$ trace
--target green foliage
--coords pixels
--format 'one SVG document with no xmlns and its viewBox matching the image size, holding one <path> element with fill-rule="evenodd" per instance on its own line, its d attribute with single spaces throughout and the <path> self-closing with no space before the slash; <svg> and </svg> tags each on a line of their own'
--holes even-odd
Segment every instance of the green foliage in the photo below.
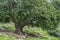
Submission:
<svg viewBox="0 0 60 40">
<path fill-rule="evenodd" d="M 48 33 L 41 28 L 39 27 L 37 27 L 25 26 L 23 29 L 24 32 L 32 34 L 42 35 L 43 37 L 48 35 Z"/>
<path fill-rule="evenodd" d="M 7 0 L 2 1 L 4 0 L 0 0 L 0 22 L 9 22 L 10 21 L 10 17 L 6 14 L 8 14 L 7 7 Z"/>
<path fill-rule="evenodd" d="M 14 40 L 12 36 L 4 35 L 0 33 L 0 40 Z"/>
<path fill-rule="evenodd" d="M 49 37 L 45 38 L 27 38 L 24 40 L 60 40 L 58 38 L 52 37 Z"/>
<path fill-rule="evenodd" d="M 30 27 L 26 26 L 24 27 L 24 30 L 23 30 L 24 32 L 28 32 L 28 33 L 39 33 L 45 37 L 32 37 L 30 38 L 30 37 L 25 38 L 25 40 L 59 40 L 57 37 L 51 36 L 47 34 L 46 30 L 44 30 L 38 27 L 33 27 L 33 28 L 30 26 Z M 11 34 L 11 35 L 6 35 L 5 34 L 0 32 L 0 40 L 8 40 L 9 39 L 9 40 L 15 40 L 17 37 L 16 38 L 14 34 Z M 14 30 L 14 24 L 11 23 L 11 24 L 2 24 L 2 23 L 0 23 L 0 28 L 1 28 L 1 26 L 3 26 L 5 27 L 8 28 L 8 30 L 12 30 L 13 29 Z M 9 29 L 8 27 L 10 27 Z M 11 25 L 9 26 L 9 25 Z M 11 29 L 11 28 L 13 28 Z M 14 35 L 14 36 L 13 35 Z"/>
<path fill-rule="evenodd" d="M 54 6 L 57 10 L 60 10 L 60 0 L 53 0 L 53 2 L 52 2 Z"/>
<path fill-rule="evenodd" d="M 13 1 L 9 0 L 7 1 L 7 0 L 3 1 L 0 2 L 0 4 L 1 6 L 0 9 L 2 9 L 0 10 L 0 14 L 2 14 L 2 15 L 0 16 L 1 22 L 3 19 L 4 21 L 10 21 L 10 19 L 12 19 L 12 21 L 16 21 L 17 24 L 19 24 L 19 25 L 24 25 L 25 26 L 25 25 L 32 25 L 32 26 L 37 26 L 43 28 L 43 29 L 49 29 L 50 31 L 51 29 L 55 29 L 57 26 L 58 23 L 59 23 L 60 18 L 59 18 L 60 14 L 59 14 L 59 10 L 56 10 L 56 8 L 55 7 L 54 4 L 49 3 L 46 0 L 13 0 Z M 12 10 L 10 14 L 11 14 L 9 17 L 9 13 L 8 13 L 9 11 L 8 9 L 9 7 L 8 6 L 10 4 L 12 5 L 11 9 Z M 11 17 L 11 15 L 14 15 Z M 10 1 L 10 3 L 8 1 Z M 7 17 L 6 15 L 8 15 Z M 3 14 L 5 14 L 3 15 Z M 53 2 L 53 1 L 52 1 Z M 4 2 L 4 3 L 3 2 Z M 3 3 L 3 4 L 2 4 Z M 56 5 L 57 6 L 57 5 Z M 11 18 L 10 17 L 11 17 Z"/>
<path fill-rule="evenodd" d="M 57 27 L 58 22 L 57 17 L 58 16 L 57 11 L 53 5 L 51 3 L 49 6 L 49 3 L 43 0 L 21 0 L 23 1 L 19 0 L 21 1 L 21 5 L 20 3 L 16 5 L 16 7 L 14 9 L 14 14 L 17 20 L 18 24 L 20 23 L 20 25 L 29 25 L 42 27 L 44 29 L 55 29 L 53 28 Z M 18 6 L 19 5 L 21 6 Z M 15 10 L 16 9 L 18 10 Z M 20 20 L 20 21 L 19 22 L 19 20 Z"/>
<path fill-rule="evenodd" d="M 10 31 L 11 29 L 11 31 L 15 31 L 15 28 L 13 23 L 0 23 L 0 28 L 3 28 Z"/>
</svg>

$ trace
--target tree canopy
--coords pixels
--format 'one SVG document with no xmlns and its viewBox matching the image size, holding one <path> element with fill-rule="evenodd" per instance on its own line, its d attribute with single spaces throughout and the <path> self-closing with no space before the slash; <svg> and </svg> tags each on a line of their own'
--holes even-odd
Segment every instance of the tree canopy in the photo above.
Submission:
<svg viewBox="0 0 60 40">
<path fill-rule="evenodd" d="M 3 20 L 6 19 L 5 21 L 8 20 L 10 21 L 10 19 L 15 23 L 16 27 L 19 26 L 18 28 L 21 28 L 21 31 L 23 27 L 27 25 L 31 25 L 32 26 L 42 27 L 43 29 L 48 29 L 51 30 L 51 29 L 55 29 L 55 27 L 57 27 L 58 22 L 59 23 L 59 20 L 60 20 L 59 16 L 60 16 L 60 13 L 59 12 L 60 10 L 56 10 L 59 9 L 60 6 L 59 6 L 60 3 L 59 3 L 59 1 L 57 2 L 57 1 L 51 1 L 51 3 L 48 2 L 48 1 L 45 0 L 6 0 L 4 1 L 3 0 L 0 2 L 0 5 L 1 7 L 0 8 L 1 10 L 0 10 L 0 14 L 1 14 L 0 19 Z M 4 3 L 2 4 L 2 3 Z M 8 18 L 7 18 L 8 17 Z M 7 19 L 6 18 L 7 18 Z M 17 24 L 17 25 L 16 24 Z"/>
</svg>

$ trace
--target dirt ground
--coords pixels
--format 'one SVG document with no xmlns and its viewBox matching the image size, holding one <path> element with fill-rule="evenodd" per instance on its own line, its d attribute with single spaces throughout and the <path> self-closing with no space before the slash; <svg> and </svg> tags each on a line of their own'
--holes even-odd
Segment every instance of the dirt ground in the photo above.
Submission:
<svg viewBox="0 0 60 40">
<path fill-rule="evenodd" d="M 15 40 L 24 40 L 26 37 L 23 35 L 18 35 L 13 32 L 0 32 L 0 34 L 8 36 L 10 36 L 14 37 Z"/>
</svg>

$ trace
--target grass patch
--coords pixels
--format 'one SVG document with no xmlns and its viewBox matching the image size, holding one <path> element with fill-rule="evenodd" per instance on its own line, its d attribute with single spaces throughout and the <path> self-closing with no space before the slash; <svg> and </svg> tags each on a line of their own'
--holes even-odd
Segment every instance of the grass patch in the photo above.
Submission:
<svg viewBox="0 0 60 40">
<path fill-rule="evenodd" d="M 0 23 L 0 28 L 5 28 L 7 30 L 11 30 L 15 31 L 15 27 L 14 24 L 6 23 L 8 24 L 4 23 Z"/>
<path fill-rule="evenodd" d="M 14 40 L 13 37 L 6 35 L 2 35 L 4 34 L 0 35 L 0 40 Z"/>
<path fill-rule="evenodd" d="M 58 40 L 60 39 L 52 36 L 47 36 L 49 37 L 37 38 L 38 37 L 33 38 L 29 38 L 29 37 L 24 40 Z"/>
<path fill-rule="evenodd" d="M 44 37 L 38 38 L 40 37 L 34 38 L 29 38 L 29 37 L 24 40 L 59 40 L 59 38 L 57 37 L 51 36 L 47 33 L 48 32 L 41 29 L 43 28 L 37 27 L 32 27 L 34 28 L 26 26 L 25 26 L 23 31 L 28 33 L 32 33 L 35 34 L 33 33 L 38 34 L 40 34 Z"/>
</svg>

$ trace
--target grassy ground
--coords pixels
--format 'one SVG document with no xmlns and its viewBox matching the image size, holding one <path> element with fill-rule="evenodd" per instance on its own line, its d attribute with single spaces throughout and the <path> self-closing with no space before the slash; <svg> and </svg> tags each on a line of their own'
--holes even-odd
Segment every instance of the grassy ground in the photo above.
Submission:
<svg viewBox="0 0 60 40">
<path fill-rule="evenodd" d="M 23 31 L 25 32 L 38 34 L 42 35 L 44 37 L 28 37 L 24 39 L 26 40 L 60 40 L 56 37 L 55 37 L 48 35 L 48 33 L 40 28 L 38 27 L 32 27 L 34 28 L 26 26 L 22 29 L 25 29 Z M 17 40 L 19 39 L 15 39 L 12 35 L 7 35 L 0 33 L 0 40 Z M 0 23 L 0 28 L 5 27 L 7 31 L 8 30 L 12 30 L 15 31 L 14 25 L 12 24 L 6 24 Z"/>
<path fill-rule="evenodd" d="M 60 40 L 57 38 L 27 38 L 24 40 Z"/>
<path fill-rule="evenodd" d="M 11 36 L 9 36 L 5 34 L 0 33 L 0 40 L 13 40 L 15 39 Z"/>
</svg>

